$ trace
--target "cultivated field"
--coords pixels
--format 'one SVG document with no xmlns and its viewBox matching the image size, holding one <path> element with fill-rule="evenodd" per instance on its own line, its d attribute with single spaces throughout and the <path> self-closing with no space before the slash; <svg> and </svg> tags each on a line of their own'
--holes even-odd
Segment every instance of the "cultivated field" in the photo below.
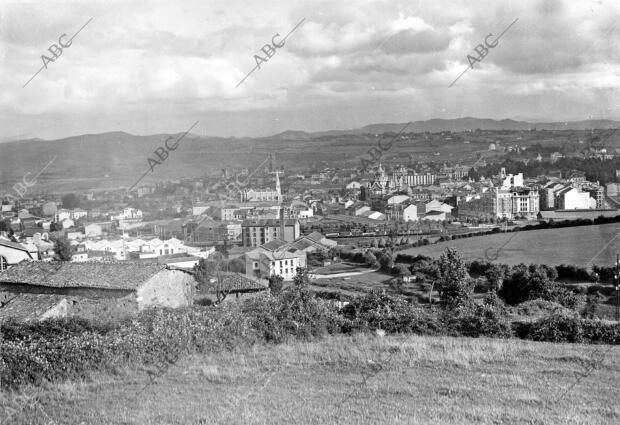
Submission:
<svg viewBox="0 0 620 425">
<path fill-rule="evenodd" d="M 572 264 L 584 267 L 587 263 L 608 266 L 615 265 L 616 253 L 620 251 L 620 223 L 610 223 L 610 224 L 527 231 L 511 233 L 505 233 L 461 239 L 400 251 L 406 254 L 421 254 L 435 257 L 440 255 L 447 246 L 453 246 L 462 251 L 464 257 L 468 259 L 485 258 L 485 252 L 490 261 L 509 264 L 531 263 L 555 265 L 564 264 Z"/>
<path fill-rule="evenodd" d="M 191 357 L 172 367 L 162 376 L 151 381 L 145 372 L 127 370 L 117 377 L 95 376 L 91 382 L 55 385 L 38 392 L 25 390 L 26 397 L 0 393 L 0 415 L 5 415 L 3 424 L 254 424 L 357 424 L 361 423 L 408 424 L 620 424 L 620 408 L 617 401 L 620 396 L 620 358 L 616 351 L 619 347 L 540 343 L 520 340 L 478 339 L 437 337 L 379 337 L 358 335 L 354 337 L 332 337 L 313 343 L 295 343 L 276 346 L 262 346 L 237 352 Z"/>
</svg>

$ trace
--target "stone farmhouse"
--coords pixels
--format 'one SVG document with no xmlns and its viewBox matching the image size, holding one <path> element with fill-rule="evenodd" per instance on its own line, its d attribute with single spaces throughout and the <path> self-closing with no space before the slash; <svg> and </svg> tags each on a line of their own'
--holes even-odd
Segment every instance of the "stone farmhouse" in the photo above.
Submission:
<svg viewBox="0 0 620 425">
<path fill-rule="evenodd" d="M 174 308 L 192 305 L 195 286 L 193 275 L 187 271 L 176 269 L 160 264 L 147 264 L 128 262 L 92 262 L 84 263 L 62 262 L 42 262 L 32 261 L 18 264 L 0 273 L 0 291 L 5 293 L 5 300 L 0 305 L 0 320 L 5 316 L 18 305 L 26 311 L 34 309 L 34 304 L 42 306 L 47 303 L 59 313 L 55 316 L 96 316 L 100 315 L 116 317 L 130 314 L 151 307 L 165 307 Z M 11 311 L 16 316 L 25 314 L 18 311 Z M 61 307 L 65 299 L 66 308 Z"/>
</svg>

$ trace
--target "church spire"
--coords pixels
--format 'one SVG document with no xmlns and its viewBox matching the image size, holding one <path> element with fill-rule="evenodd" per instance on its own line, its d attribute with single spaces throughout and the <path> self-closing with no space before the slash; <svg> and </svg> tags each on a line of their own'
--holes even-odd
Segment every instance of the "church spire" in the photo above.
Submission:
<svg viewBox="0 0 620 425">
<path fill-rule="evenodd" d="M 279 197 L 280 195 L 281 197 L 281 189 L 279 175 L 279 171 L 277 171 L 275 172 L 276 176 L 276 191 Z"/>
</svg>

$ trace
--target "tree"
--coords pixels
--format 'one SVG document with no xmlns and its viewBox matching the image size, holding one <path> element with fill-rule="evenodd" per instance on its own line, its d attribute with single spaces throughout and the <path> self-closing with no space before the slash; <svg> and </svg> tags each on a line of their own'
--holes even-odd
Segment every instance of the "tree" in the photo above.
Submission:
<svg viewBox="0 0 620 425">
<path fill-rule="evenodd" d="M 58 238 L 55 242 L 54 251 L 54 261 L 71 261 L 73 252 L 73 248 L 70 243 L 70 242 L 66 236 Z"/>
<path fill-rule="evenodd" d="M 406 264 L 399 263 L 394 266 L 396 273 L 399 277 L 411 276 L 411 273 L 409 269 Z"/>
<path fill-rule="evenodd" d="M 227 264 L 226 268 L 231 272 L 241 273 L 244 274 L 246 273 L 246 269 L 245 262 L 240 258 L 236 258 L 227 262 Z"/>
<path fill-rule="evenodd" d="M 490 288 L 495 291 L 499 291 L 501 290 L 504 278 L 504 271 L 502 267 L 496 264 L 492 264 L 485 273 L 485 275 L 490 285 Z"/>
<path fill-rule="evenodd" d="M 369 250 L 364 253 L 364 260 L 365 264 L 372 268 L 376 268 L 379 267 L 379 263 L 375 255 Z"/>
<path fill-rule="evenodd" d="M 194 278 L 198 284 L 199 290 L 203 291 L 208 290 L 211 285 L 211 279 L 216 277 L 217 272 L 218 268 L 218 264 L 214 261 L 210 261 L 206 259 L 201 258 L 197 264 L 193 267 Z"/>
<path fill-rule="evenodd" d="M 293 284 L 298 287 L 307 287 L 310 283 L 310 279 L 308 275 L 308 271 L 306 268 L 298 267 L 297 266 L 296 273 L 296 274 L 293 279 Z"/>
<path fill-rule="evenodd" d="M 550 300 L 554 298 L 557 287 L 555 280 L 557 273 L 549 268 L 536 265 L 532 265 L 528 267 L 522 264 L 515 267 L 510 277 L 505 279 L 501 289 L 501 294 L 507 303 L 513 305 L 518 304 L 522 302 L 539 298 Z"/>
<path fill-rule="evenodd" d="M 283 288 L 283 277 L 279 275 L 273 275 L 268 278 L 269 284 L 269 288 L 272 295 L 276 295 L 280 294 Z"/>
<path fill-rule="evenodd" d="M 467 269 L 467 267 L 460 252 L 455 247 L 448 247 L 442 254 L 439 259 L 437 284 L 439 290 L 441 303 L 444 308 L 449 309 L 464 306 L 469 306 L 472 302 L 473 289 Z"/>
<path fill-rule="evenodd" d="M 226 288 L 223 284 L 223 279 L 221 274 L 222 268 L 222 261 L 220 257 L 212 261 L 207 259 L 201 258 L 198 263 L 193 268 L 194 278 L 198 284 L 198 291 L 205 293 L 212 293 L 215 295 L 217 304 L 221 303 L 225 299 L 229 292 L 230 288 Z"/>
<path fill-rule="evenodd" d="M 391 270 L 394 266 L 394 255 L 386 251 L 382 251 L 379 255 L 378 260 L 382 270 L 387 271 L 385 272 L 390 272 Z"/>
<path fill-rule="evenodd" d="M 80 205 L 80 201 L 78 197 L 74 194 L 70 193 L 65 195 L 62 198 L 62 202 L 63 208 L 72 209 L 76 208 Z"/>
</svg>

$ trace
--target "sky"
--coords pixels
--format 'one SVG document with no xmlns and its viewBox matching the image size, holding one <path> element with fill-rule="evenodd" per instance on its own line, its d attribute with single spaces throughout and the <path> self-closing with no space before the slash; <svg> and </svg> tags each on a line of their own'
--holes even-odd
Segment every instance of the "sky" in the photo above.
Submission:
<svg viewBox="0 0 620 425">
<path fill-rule="evenodd" d="M 620 1 L 515 1 L 284 0 L 72 1 L 0 1 L 0 140 L 31 138 L 56 139 L 75 135 L 119 131 L 140 135 L 184 132 L 197 120 L 194 134 L 220 136 L 265 136 L 288 130 L 316 131 L 355 128 L 370 124 L 459 117 L 561 121 L 608 118 L 619 119 L 620 59 L 619 37 Z M 269 59 L 260 49 L 273 40 L 277 43 L 301 21 L 300 25 L 286 40 Z M 483 58 L 474 49 L 487 39 L 490 45 L 514 21 L 498 42 Z M 47 48 L 64 43 L 88 22 L 56 59 Z M 479 59 L 450 88 L 450 84 L 469 66 L 468 55 Z M 265 59 L 241 85 L 236 86 L 257 64 L 256 54 Z M 42 67 L 41 72 L 23 86 Z"/>
</svg>

